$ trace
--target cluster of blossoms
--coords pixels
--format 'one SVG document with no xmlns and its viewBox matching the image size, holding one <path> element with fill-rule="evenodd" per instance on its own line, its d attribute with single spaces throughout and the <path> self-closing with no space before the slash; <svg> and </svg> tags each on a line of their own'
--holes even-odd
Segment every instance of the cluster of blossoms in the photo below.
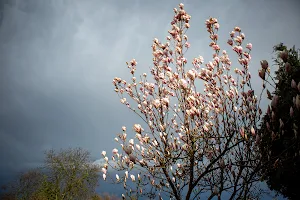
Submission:
<svg viewBox="0 0 300 200">
<path fill-rule="evenodd" d="M 233 197 L 244 194 L 245 191 L 251 191 L 245 181 L 250 181 L 257 176 L 246 166 L 251 166 L 258 162 L 255 156 L 256 144 L 261 140 L 256 131 L 256 127 L 261 111 L 258 106 L 258 101 L 251 86 L 251 75 L 248 70 L 251 57 L 252 43 L 247 44 L 243 49 L 245 34 L 236 26 L 230 34 L 229 44 L 238 57 L 238 63 L 243 67 L 232 70 L 232 63 L 226 51 L 222 51 L 218 43 L 218 31 L 220 27 L 217 19 L 211 18 L 205 22 L 211 41 L 209 45 L 214 52 L 212 60 L 205 64 L 202 56 L 193 59 L 191 69 L 187 69 L 187 60 L 184 56 L 191 45 L 188 41 L 188 37 L 185 33 L 190 26 L 189 22 L 192 17 L 185 12 L 183 4 L 179 4 L 179 9 L 174 8 L 175 14 L 171 23 L 172 27 L 165 44 L 155 38 L 152 45 L 153 55 L 153 65 L 151 72 L 153 83 L 145 72 L 138 81 L 135 75 L 137 63 L 135 59 L 131 60 L 127 65 L 132 75 L 130 83 L 116 76 L 113 81 L 115 92 L 119 95 L 121 103 L 125 105 L 143 120 L 143 126 L 137 123 L 133 127 L 135 138 L 127 138 L 127 128 L 122 126 L 122 132 L 114 140 L 120 144 L 122 152 L 117 149 L 113 149 L 113 164 L 109 163 L 105 152 L 103 153 L 106 163 L 102 170 L 104 179 L 106 179 L 107 171 L 109 165 L 120 171 L 124 171 L 123 175 L 117 174 L 115 179 L 117 183 L 122 183 L 131 195 L 158 195 L 166 193 L 177 199 L 181 198 L 184 189 L 188 200 L 193 193 L 195 198 L 203 192 L 211 191 L 211 197 L 220 196 L 223 191 L 230 191 Z M 197 80 L 203 81 L 204 85 L 203 93 L 197 89 Z M 132 188 L 128 183 L 129 177 L 137 186 Z M 136 108 L 130 104 L 127 97 L 137 104 Z M 147 191 L 143 190 L 148 183 L 153 187 Z M 139 171 L 137 180 L 136 178 L 135 171 Z"/>
</svg>

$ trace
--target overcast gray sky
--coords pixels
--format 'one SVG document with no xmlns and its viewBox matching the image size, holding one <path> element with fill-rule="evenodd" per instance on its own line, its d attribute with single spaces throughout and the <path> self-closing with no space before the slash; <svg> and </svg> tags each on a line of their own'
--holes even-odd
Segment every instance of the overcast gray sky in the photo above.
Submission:
<svg viewBox="0 0 300 200">
<path fill-rule="evenodd" d="M 300 47 L 299 37 L 300 33 L 300 3 L 296 0 L 218 0 L 203 1 L 197 0 L 125 0 L 112 0 L 108 1 L 100 0 L 0 0 L 0 180 L 4 180 L 15 172 L 39 165 L 43 160 L 43 151 L 52 148 L 82 147 L 90 151 L 94 159 L 101 158 L 101 150 L 111 151 L 115 144 L 112 140 L 124 124 L 130 128 L 134 122 L 139 122 L 137 117 L 126 109 L 120 102 L 118 96 L 114 93 L 111 81 L 116 76 L 125 78 L 129 75 L 125 62 L 135 58 L 138 62 L 138 73 L 148 72 L 148 67 L 152 64 L 151 49 L 152 39 L 156 37 L 165 41 L 173 14 L 173 10 L 180 2 L 184 2 L 186 11 L 192 16 L 190 29 L 187 34 L 192 45 L 187 55 L 188 59 L 202 55 L 206 61 L 211 59 L 212 51 L 208 46 L 209 40 L 204 23 L 210 16 L 218 18 L 221 26 L 219 32 L 222 49 L 230 50 L 226 44 L 229 33 L 234 26 L 240 26 L 246 37 L 246 41 L 253 43 L 251 70 L 256 88 L 261 83 L 257 76 L 260 60 L 264 59 L 271 60 L 272 47 L 280 42 L 290 46 Z"/>
</svg>

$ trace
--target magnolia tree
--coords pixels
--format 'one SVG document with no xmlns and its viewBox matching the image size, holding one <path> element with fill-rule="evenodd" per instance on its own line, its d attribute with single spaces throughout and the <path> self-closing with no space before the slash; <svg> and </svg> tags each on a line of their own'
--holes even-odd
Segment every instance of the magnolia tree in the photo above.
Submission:
<svg viewBox="0 0 300 200">
<path fill-rule="evenodd" d="M 273 93 L 267 90 L 268 97 L 271 101 L 266 113 L 263 118 L 259 131 L 262 134 L 260 146 L 260 151 L 265 162 L 262 172 L 264 178 L 267 182 L 270 188 L 274 189 L 290 199 L 299 199 L 300 192 L 299 187 L 295 182 L 299 181 L 300 173 L 299 167 L 300 165 L 300 140 L 299 136 L 300 110 L 300 50 L 296 50 L 295 48 L 289 49 L 281 43 L 281 44 L 275 46 L 274 50 L 277 55 L 274 60 L 276 76 L 273 78 L 270 74 L 270 70 L 267 70 L 268 66 L 268 62 L 264 60 L 260 71 L 261 77 L 265 86 L 273 87 L 274 89 Z"/>
<path fill-rule="evenodd" d="M 168 196 L 173 199 L 198 199 L 204 192 L 210 200 L 214 197 L 230 199 L 249 199 L 259 194 L 258 185 L 259 178 L 257 174 L 260 166 L 260 159 L 256 152 L 260 136 L 256 134 L 257 124 L 260 119 L 261 111 L 258 106 L 258 100 L 251 86 L 251 76 L 249 70 L 251 43 L 244 45 L 245 36 L 237 26 L 230 34 L 229 45 L 236 54 L 241 67 L 233 69 L 231 61 L 226 51 L 221 49 L 218 44 L 218 35 L 219 25 L 217 19 L 211 18 L 205 22 L 211 41 L 209 45 L 213 51 L 213 59 L 205 64 L 202 56 L 195 58 L 189 67 L 185 54 L 190 46 L 186 32 L 190 26 L 189 22 L 191 17 L 184 9 L 184 5 L 179 3 L 179 9 L 174 8 L 175 14 L 171 23 L 172 29 L 168 31 L 167 42 L 163 43 L 155 38 L 152 45 L 153 53 L 153 65 L 150 78 L 145 72 L 140 77 L 140 81 L 136 77 L 137 60 L 133 59 L 127 65 L 132 76 L 130 82 L 116 77 L 113 82 L 117 94 L 125 105 L 142 119 L 143 124 L 134 124 L 133 129 L 136 137 L 130 138 L 126 128 L 122 126 L 122 132 L 115 139 L 120 145 L 120 149 L 114 148 L 111 162 L 107 156 L 105 151 L 101 152 L 106 163 L 102 169 L 103 179 L 122 184 L 126 190 L 125 198 L 138 198 L 145 195 L 150 198 Z M 112 176 L 108 171 L 109 166 L 120 172 Z M 204 90 L 201 86 L 200 82 L 204 83 Z"/>
</svg>

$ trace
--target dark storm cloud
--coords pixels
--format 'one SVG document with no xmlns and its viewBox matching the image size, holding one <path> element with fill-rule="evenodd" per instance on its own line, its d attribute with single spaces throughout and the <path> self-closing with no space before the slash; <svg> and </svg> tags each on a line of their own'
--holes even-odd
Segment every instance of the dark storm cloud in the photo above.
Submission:
<svg viewBox="0 0 300 200">
<path fill-rule="evenodd" d="M 43 160 L 43 151 L 52 148 L 62 148 L 80 146 L 92 152 L 93 158 L 98 159 L 102 150 L 110 151 L 114 146 L 113 139 L 123 125 L 130 127 L 138 119 L 120 104 L 111 84 L 113 77 L 129 78 L 125 62 L 133 58 L 138 59 L 138 73 L 148 72 L 148 68 L 151 64 L 151 44 L 154 37 L 164 40 L 173 14 L 172 8 L 176 6 L 180 1 L 137 1 L 61 0 L 40 1 L 36 0 L 2 0 L 0 4 L 0 148 L 0 179 L 9 173 L 39 165 Z M 192 46 L 187 56 L 190 59 L 199 55 L 203 55 L 206 62 L 211 58 L 211 52 L 208 46 L 209 41 L 203 22 L 210 16 L 218 17 L 221 25 L 220 34 L 222 47 L 229 50 L 226 42 L 229 32 L 235 26 L 241 26 L 246 35 L 247 40 L 253 43 L 253 49 L 251 70 L 252 74 L 256 74 L 259 66 L 259 61 L 263 59 L 271 59 L 272 46 L 280 42 L 300 47 L 299 39 L 300 29 L 298 9 L 299 5 L 298 1 L 237 1 L 193 1 L 185 0 L 186 10 L 192 15 L 191 28 L 188 33 Z M 260 86 L 260 81 L 255 81 L 256 86 Z"/>
</svg>

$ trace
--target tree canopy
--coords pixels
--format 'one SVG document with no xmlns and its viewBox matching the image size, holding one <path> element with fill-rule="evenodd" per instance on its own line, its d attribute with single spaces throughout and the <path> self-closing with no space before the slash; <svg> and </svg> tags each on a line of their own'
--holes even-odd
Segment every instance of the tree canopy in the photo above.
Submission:
<svg viewBox="0 0 300 200">
<path fill-rule="evenodd" d="M 262 140 L 260 144 L 260 148 L 262 156 L 262 160 L 265 160 L 264 169 L 262 172 L 263 178 L 266 180 L 269 187 L 277 191 L 290 199 L 299 199 L 300 193 L 298 181 L 300 177 L 300 138 L 299 134 L 300 118 L 300 63 L 299 50 L 296 50 L 295 47 L 288 49 L 282 42 L 274 47 L 275 56 L 274 61 L 275 75 L 274 79 L 269 75 L 264 84 L 269 85 L 275 90 L 271 93 L 268 89 L 267 92 L 268 97 L 271 101 L 271 105 L 268 108 L 266 113 L 263 118 L 259 131 L 262 136 Z"/>
<path fill-rule="evenodd" d="M 8 191 L 5 195 L 5 198 L 10 199 L 22 199 L 26 200 L 31 199 L 45 199 L 76 200 L 96 198 L 95 190 L 98 183 L 98 167 L 92 165 L 89 152 L 79 148 L 69 148 L 69 149 L 57 151 L 50 150 L 45 153 L 45 163 L 39 168 L 31 170 L 25 173 L 22 173 L 18 180 L 15 181 L 8 185 L 7 190 Z"/>
<path fill-rule="evenodd" d="M 202 56 L 194 58 L 189 67 L 186 55 L 191 45 L 186 34 L 190 26 L 189 22 L 191 17 L 186 11 L 183 4 L 179 4 L 178 9 L 174 8 L 174 15 L 171 22 L 171 27 L 165 43 L 155 38 L 152 45 L 153 63 L 149 74 L 137 75 L 138 62 L 134 59 L 126 63 L 132 77 L 129 81 L 115 76 L 113 82 L 115 90 L 123 104 L 141 118 L 142 123 L 133 125 L 134 137 L 126 127 L 122 126 L 122 132 L 115 140 L 120 144 L 121 149 L 114 148 L 111 163 L 104 150 L 103 154 L 106 164 L 102 169 L 104 179 L 112 180 L 116 183 L 123 185 L 128 194 L 123 194 L 124 198 L 147 196 L 151 198 L 158 198 L 164 195 L 174 199 L 199 199 L 202 195 L 207 195 L 207 199 L 217 198 L 238 199 L 251 199 L 260 195 L 258 173 L 261 161 L 258 152 L 258 144 L 260 137 L 256 133 L 256 126 L 260 118 L 259 100 L 251 85 L 250 65 L 252 44 L 246 42 L 245 35 L 240 27 L 235 27 L 230 34 L 228 41 L 229 48 L 233 50 L 240 67 L 234 69 L 232 62 L 226 50 L 220 50 L 218 32 L 220 25 L 216 18 L 208 18 L 205 23 L 208 34 L 208 45 L 213 55 L 212 60 L 205 63 Z M 108 171 L 109 165 L 120 172 L 111 177 Z M 199 86 L 202 82 L 204 87 Z"/>
</svg>

